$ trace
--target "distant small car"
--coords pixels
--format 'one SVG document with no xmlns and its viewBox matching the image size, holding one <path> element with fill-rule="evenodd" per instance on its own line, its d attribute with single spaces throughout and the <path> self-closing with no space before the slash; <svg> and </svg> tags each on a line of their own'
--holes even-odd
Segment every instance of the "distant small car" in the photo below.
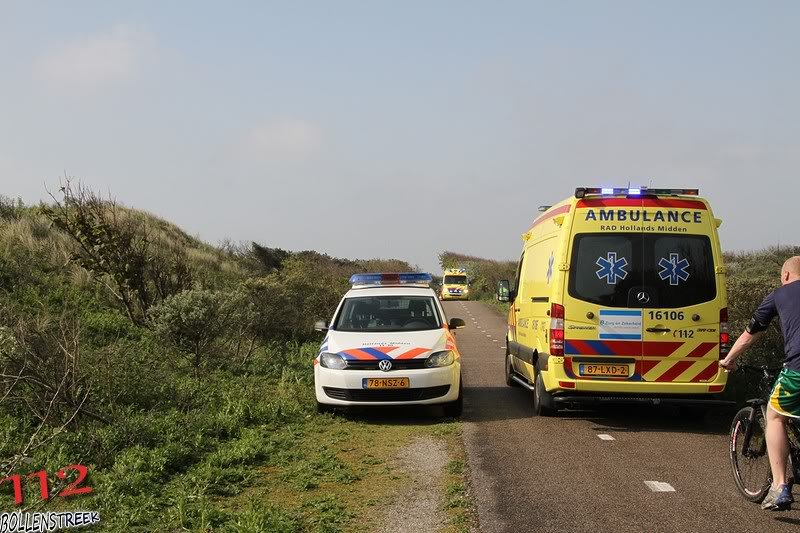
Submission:
<svg viewBox="0 0 800 533">
<path fill-rule="evenodd" d="M 317 322 L 316 329 L 327 333 L 314 364 L 315 390 L 318 411 L 323 412 L 335 407 L 389 405 L 442 405 L 446 416 L 458 417 L 462 411 L 461 358 L 452 332 L 465 326 L 463 319 L 455 318 L 448 321 L 434 291 L 430 287 L 431 275 L 422 273 L 372 273 L 351 276 L 352 288 L 344 295 L 330 323 Z"/>
</svg>

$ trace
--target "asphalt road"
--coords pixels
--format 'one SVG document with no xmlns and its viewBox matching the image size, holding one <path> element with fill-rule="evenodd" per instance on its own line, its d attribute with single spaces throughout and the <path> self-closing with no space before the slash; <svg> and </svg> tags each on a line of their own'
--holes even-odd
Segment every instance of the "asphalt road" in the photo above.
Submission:
<svg viewBox="0 0 800 533">
<path fill-rule="evenodd" d="M 478 510 L 481 531 L 636 532 L 800 532 L 800 502 L 789 512 L 767 513 L 741 497 L 734 486 L 727 451 L 731 413 L 712 412 L 703 420 L 686 420 L 672 407 L 608 409 L 600 411 L 570 411 L 553 418 L 531 417 L 531 395 L 524 388 L 505 386 L 503 365 L 506 319 L 480 302 L 448 302 L 444 305 L 449 318 L 464 318 L 468 327 L 457 332 L 457 343 L 462 354 L 465 400 L 464 437 L 470 465 L 471 484 Z M 675 492 L 655 492 L 645 484 L 650 481 L 670 484 Z M 601 440 L 600 435 L 610 435 L 615 440 Z M 800 491 L 795 489 L 795 498 L 800 501 Z"/>
</svg>

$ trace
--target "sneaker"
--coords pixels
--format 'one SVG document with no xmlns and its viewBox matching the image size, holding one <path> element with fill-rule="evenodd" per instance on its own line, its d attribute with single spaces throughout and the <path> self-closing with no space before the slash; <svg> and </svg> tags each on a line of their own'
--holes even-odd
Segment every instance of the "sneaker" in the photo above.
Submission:
<svg viewBox="0 0 800 533">
<path fill-rule="evenodd" d="M 785 484 L 778 487 L 771 487 L 761 506 L 762 510 L 780 511 L 789 509 L 794 500 L 791 492 L 792 486 L 789 484 Z"/>
</svg>

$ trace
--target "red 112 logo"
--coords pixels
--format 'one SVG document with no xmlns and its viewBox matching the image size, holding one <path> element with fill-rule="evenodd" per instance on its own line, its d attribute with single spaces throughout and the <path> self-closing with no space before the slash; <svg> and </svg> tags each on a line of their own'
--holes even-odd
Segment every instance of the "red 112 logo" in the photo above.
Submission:
<svg viewBox="0 0 800 533">
<path fill-rule="evenodd" d="M 88 468 L 82 465 L 76 464 L 61 468 L 56 474 L 58 478 L 63 480 L 67 478 L 69 470 L 78 472 L 77 478 L 64 489 L 56 495 L 63 498 L 91 493 L 93 489 L 88 486 L 81 486 L 84 482 L 88 474 Z M 13 486 L 15 505 L 22 505 L 24 500 L 22 485 L 23 481 L 21 474 L 15 474 L 0 480 L 0 486 L 9 481 Z M 51 498 L 46 470 L 42 470 L 28 475 L 24 479 L 38 479 L 40 490 L 41 500 L 48 500 Z"/>
</svg>

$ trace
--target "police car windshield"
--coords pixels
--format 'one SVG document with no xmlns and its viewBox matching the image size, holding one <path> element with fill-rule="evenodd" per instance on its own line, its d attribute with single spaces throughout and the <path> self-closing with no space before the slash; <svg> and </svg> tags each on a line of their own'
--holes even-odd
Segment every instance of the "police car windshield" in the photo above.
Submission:
<svg viewBox="0 0 800 533">
<path fill-rule="evenodd" d="M 415 331 L 437 329 L 442 326 L 432 297 L 420 296 L 375 296 L 373 297 L 353 297 L 345 299 L 334 326 L 334 330 L 343 331 L 373 332 L 388 331 Z"/>
<path fill-rule="evenodd" d="M 707 236 L 696 235 L 648 234 L 580 234 L 575 236 L 570 271 L 568 292 L 572 297 L 609 307 L 659 308 L 673 308 L 689 306 L 713 300 L 716 296 L 716 280 L 711 243 Z"/>
<path fill-rule="evenodd" d="M 467 276 L 463 275 L 446 275 L 443 282 L 444 284 L 467 285 Z"/>
</svg>

